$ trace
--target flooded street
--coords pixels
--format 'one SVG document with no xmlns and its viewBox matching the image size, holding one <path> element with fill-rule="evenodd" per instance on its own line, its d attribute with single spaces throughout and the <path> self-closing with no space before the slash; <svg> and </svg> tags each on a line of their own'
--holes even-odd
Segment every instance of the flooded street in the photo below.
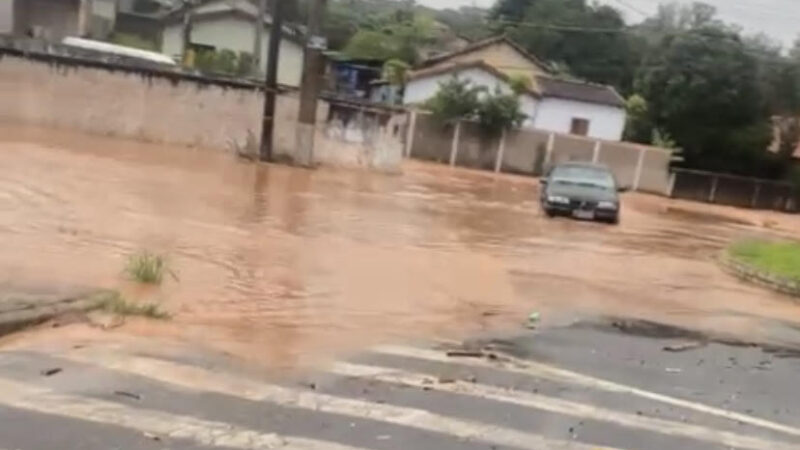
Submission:
<svg viewBox="0 0 800 450">
<path fill-rule="evenodd" d="M 532 311 L 542 311 L 544 325 L 592 315 L 634 316 L 752 336 L 761 333 L 761 318 L 800 321 L 800 308 L 782 297 L 738 282 L 720 270 L 713 259 L 731 239 L 761 233 L 791 234 L 800 228 L 800 218 L 680 203 L 641 194 L 626 195 L 621 227 L 547 219 L 538 210 L 536 180 L 468 171 L 414 162 L 407 163 L 403 175 L 385 175 L 358 171 L 316 170 L 249 164 L 210 150 L 166 147 L 38 129 L 1 126 L 0 131 L 0 283 L 62 283 L 122 289 L 128 295 L 146 295 L 160 299 L 174 317 L 165 323 L 131 321 L 121 332 L 157 336 L 214 348 L 280 367 L 304 365 L 391 340 L 461 336 L 483 330 L 516 326 Z M 170 279 L 156 292 L 136 293 L 122 273 L 127 257 L 143 249 L 167 255 L 177 280 Z"/>
</svg>

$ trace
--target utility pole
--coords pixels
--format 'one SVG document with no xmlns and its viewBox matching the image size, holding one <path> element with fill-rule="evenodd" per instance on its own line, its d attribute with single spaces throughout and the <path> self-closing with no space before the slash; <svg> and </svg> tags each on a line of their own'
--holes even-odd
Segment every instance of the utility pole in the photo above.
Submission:
<svg viewBox="0 0 800 450">
<path fill-rule="evenodd" d="M 300 96 L 300 108 L 297 129 L 297 152 L 295 162 L 304 166 L 311 166 L 313 162 L 314 138 L 315 134 L 318 97 L 321 89 L 323 70 L 323 57 L 322 52 L 327 48 L 327 43 L 322 31 L 324 16 L 326 9 L 327 0 L 313 0 L 309 12 L 307 28 L 307 38 Z"/>
<path fill-rule="evenodd" d="M 264 20 L 266 13 L 266 4 L 268 0 L 257 0 L 258 4 L 258 8 L 257 17 L 254 23 L 255 38 L 253 48 L 253 75 L 260 73 L 261 62 L 263 59 L 262 49 L 264 32 Z"/>
<path fill-rule="evenodd" d="M 185 66 L 193 65 L 194 61 L 190 61 L 191 47 L 191 38 L 193 22 L 193 16 L 194 2 L 191 0 L 183 0 L 182 5 L 184 9 L 182 36 L 182 64 Z"/>
<path fill-rule="evenodd" d="M 268 50 L 264 93 L 265 99 L 263 113 L 262 131 L 260 149 L 260 158 L 263 162 L 272 160 L 274 120 L 277 90 L 278 84 L 278 73 L 280 46 L 283 28 L 283 3 L 287 0 L 272 0 L 272 20 Z"/>
</svg>

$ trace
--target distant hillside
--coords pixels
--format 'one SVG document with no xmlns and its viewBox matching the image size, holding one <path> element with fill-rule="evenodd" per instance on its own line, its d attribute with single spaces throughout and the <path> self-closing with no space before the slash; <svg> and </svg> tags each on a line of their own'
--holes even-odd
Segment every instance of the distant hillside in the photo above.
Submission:
<svg viewBox="0 0 800 450">
<path fill-rule="evenodd" d="M 423 53 L 428 55 L 454 50 L 467 41 L 481 40 L 491 34 L 486 20 L 487 10 L 473 7 L 439 10 L 415 4 L 407 0 L 332 0 L 329 4 L 328 22 L 326 26 L 332 49 L 341 49 L 358 30 L 377 29 L 387 18 L 411 12 L 432 18 L 436 21 L 437 42 L 430 48 L 424 49 Z"/>
</svg>

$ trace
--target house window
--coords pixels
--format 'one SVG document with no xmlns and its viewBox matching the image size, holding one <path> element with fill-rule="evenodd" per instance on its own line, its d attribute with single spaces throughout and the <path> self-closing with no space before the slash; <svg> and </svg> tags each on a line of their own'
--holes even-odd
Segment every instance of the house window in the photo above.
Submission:
<svg viewBox="0 0 800 450">
<path fill-rule="evenodd" d="M 571 124 L 570 134 L 576 135 L 587 136 L 589 131 L 590 122 L 588 119 L 578 118 L 573 118 Z"/>
</svg>

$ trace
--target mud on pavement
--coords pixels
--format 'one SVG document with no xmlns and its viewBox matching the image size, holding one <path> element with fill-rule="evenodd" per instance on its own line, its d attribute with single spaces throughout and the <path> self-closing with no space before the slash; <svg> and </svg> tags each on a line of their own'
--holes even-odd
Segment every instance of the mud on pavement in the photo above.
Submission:
<svg viewBox="0 0 800 450">
<path fill-rule="evenodd" d="M 0 129 L 0 234 L 5 249 L 0 256 L 0 272 L 9 279 L 24 280 L 47 276 L 58 282 L 119 288 L 125 257 L 143 248 L 166 254 L 180 281 L 169 280 L 156 294 L 174 316 L 167 324 L 133 322 L 122 331 L 169 337 L 243 355 L 268 364 L 292 367 L 394 339 L 462 336 L 484 330 L 518 325 L 531 311 L 541 311 L 545 324 L 567 322 L 578 316 L 608 315 L 641 318 L 699 329 L 749 336 L 763 333 L 762 320 L 800 318 L 800 309 L 778 296 L 737 282 L 715 265 L 716 254 L 732 239 L 761 232 L 791 235 L 800 223 L 797 217 L 714 208 L 729 220 L 675 211 L 698 210 L 694 205 L 633 193 L 624 198 L 622 226 L 616 227 L 545 218 L 538 212 L 536 180 L 511 176 L 499 176 L 413 162 L 407 163 L 400 177 L 353 171 L 317 170 L 248 164 L 210 150 L 175 148 L 7 125 Z"/>
</svg>

